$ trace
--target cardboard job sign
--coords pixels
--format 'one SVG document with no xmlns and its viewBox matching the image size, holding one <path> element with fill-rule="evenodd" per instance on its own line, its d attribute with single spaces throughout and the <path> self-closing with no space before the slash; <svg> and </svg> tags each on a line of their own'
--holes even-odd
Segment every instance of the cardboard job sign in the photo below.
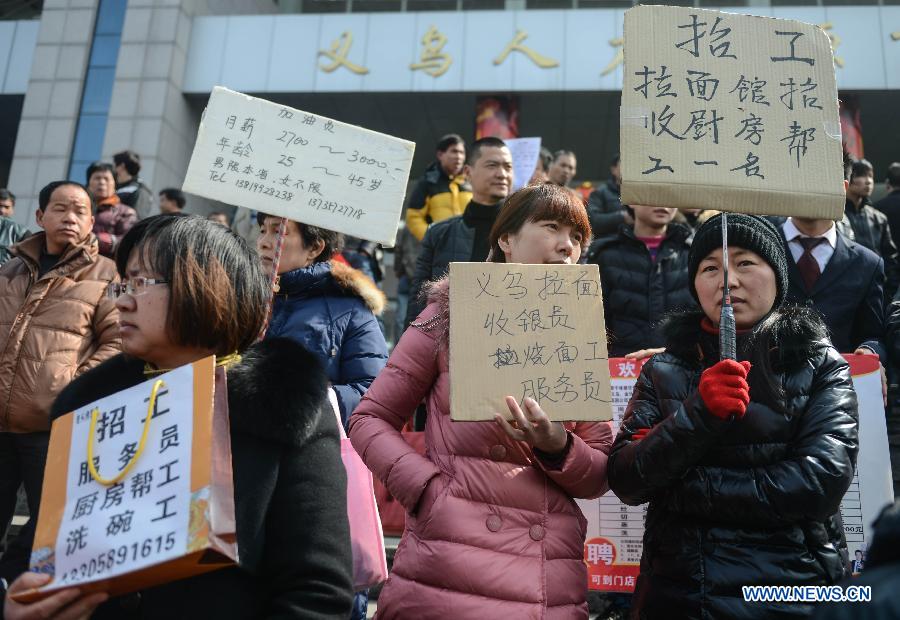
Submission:
<svg viewBox="0 0 900 620">
<path fill-rule="evenodd" d="M 203 117 L 183 187 L 186 192 L 393 246 L 407 185 L 415 144 L 411 142 L 284 106 L 215 86 Z"/>
<path fill-rule="evenodd" d="M 115 595 L 205 572 L 232 564 L 237 560 L 230 441 L 223 369 L 214 372 L 213 356 L 179 368 L 89 404 L 53 421 L 39 517 L 31 561 L 31 570 L 52 575 L 53 579 L 40 590 L 23 593 L 21 600 L 34 600 L 63 587 L 77 586 L 88 592 L 103 591 Z"/>
<path fill-rule="evenodd" d="M 504 399 L 511 395 L 519 401 L 531 396 L 554 421 L 606 421 L 612 418 L 610 382 L 598 265 L 533 265 L 498 263 L 450 263 L 450 330 L 451 416 L 453 420 L 492 420 L 494 413 L 509 415 Z"/>
<path fill-rule="evenodd" d="M 624 204 L 713 209 L 746 213 L 840 219 L 844 206 L 842 151 L 832 50 L 826 33 L 818 27 L 801 22 L 681 7 L 639 6 L 625 12 L 625 62 L 621 114 L 622 200 Z"/>
</svg>

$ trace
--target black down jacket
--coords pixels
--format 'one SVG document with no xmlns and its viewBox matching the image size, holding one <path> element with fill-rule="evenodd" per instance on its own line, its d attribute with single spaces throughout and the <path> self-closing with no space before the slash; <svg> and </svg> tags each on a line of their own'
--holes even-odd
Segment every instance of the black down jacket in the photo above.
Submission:
<svg viewBox="0 0 900 620">
<path fill-rule="evenodd" d="M 852 479 L 858 450 L 857 401 L 847 364 L 827 341 L 824 328 L 809 309 L 791 308 L 771 314 L 763 329 L 773 337 L 766 342 L 747 335 L 739 339 L 740 360 L 767 350 L 779 388 L 766 390 L 760 361 L 755 362 L 749 377 L 751 402 L 743 419 L 722 421 L 707 410 L 698 391 L 701 372 L 718 360 L 718 337 L 700 328 L 700 313 L 678 315 L 666 323 L 667 351 L 652 357 L 642 370 L 609 458 L 609 483 L 616 495 L 630 506 L 649 502 L 641 567 L 631 612 L 635 618 L 767 619 L 806 617 L 812 606 L 798 603 L 744 603 L 742 585 L 833 585 L 843 578 L 848 556 L 839 515 L 839 504 Z M 633 433 L 642 428 L 652 429 L 643 440 L 633 441 Z"/>
<path fill-rule="evenodd" d="M 645 348 L 662 346 L 662 335 L 655 329 L 666 313 L 675 310 L 696 309 L 696 304 L 688 287 L 688 256 L 691 232 L 686 226 L 674 223 L 668 226 L 667 235 L 658 249 L 657 260 L 653 262 L 645 244 L 634 236 L 633 227 L 622 225 L 615 236 L 599 240 L 592 247 L 589 261 L 599 265 L 610 356 L 620 356 Z"/>
</svg>

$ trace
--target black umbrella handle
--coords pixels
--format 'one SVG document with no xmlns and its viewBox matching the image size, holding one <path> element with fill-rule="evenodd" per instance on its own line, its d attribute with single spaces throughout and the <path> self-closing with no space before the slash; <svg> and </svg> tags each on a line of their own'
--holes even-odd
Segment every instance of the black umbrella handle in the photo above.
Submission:
<svg viewBox="0 0 900 620">
<path fill-rule="evenodd" d="M 720 316 L 719 329 L 720 360 L 730 359 L 736 360 L 736 325 L 733 310 L 730 299 L 728 268 L 729 267 L 728 254 L 727 219 L 727 213 L 723 212 L 721 217 L 722 235 L 722 253 L 723 275 L 724 281 L 722 307 Z"/>
</svg>

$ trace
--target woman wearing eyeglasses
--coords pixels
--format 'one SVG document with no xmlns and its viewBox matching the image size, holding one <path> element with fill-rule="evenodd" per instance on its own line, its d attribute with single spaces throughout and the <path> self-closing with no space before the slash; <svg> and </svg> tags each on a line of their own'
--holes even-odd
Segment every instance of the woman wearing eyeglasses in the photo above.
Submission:
<svg viewBox="0 0 900 620">
<path fill-rule="evenodd" d="M 108 600 L 104 594 L 81 596 L 77 589 L 67 589 L 39 603 L 20 605 L 7 596 L 5 616 L 9 620 L 88 617 L 95 608 L 93 618 L 289 618 L 345 620 L 349 616 L 352 597 L 350 542 L 346 503 L 346 478 L 340 456 L 337 426 L 327 398 L 327 378 L 315 357 L 293 341 L 276 338 L 253 344 L 265 319 L 268 288 L 259 262 L 246 243 L 228 229 L 199 217 L 161 215 L 138 222 L 123 239 L 116 258 L 122 285 L 109 287 L 120 314 L 120 329 L 124 352 L 75 380 L 59 395 L 51 415 L 58 416 L 144 381 L 152 376 L 214 354 L 227 368 L 236 522 L 240 565 Z M 28 572 L 9 588 L 13 593 L 44 583 L 48 578 Z"/>
</svg>

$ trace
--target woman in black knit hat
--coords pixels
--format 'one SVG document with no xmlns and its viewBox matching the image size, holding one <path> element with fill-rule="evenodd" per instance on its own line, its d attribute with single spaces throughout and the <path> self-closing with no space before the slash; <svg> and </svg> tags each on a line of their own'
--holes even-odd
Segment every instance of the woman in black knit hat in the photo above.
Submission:
<svg viewBox="0 0 900 620">
<path fill-rule="evenodd" d="M 732 214 L 728 218 L 729 258 L 728 275 L 737 328 L 738 360 L 719 360 L 718 324 L 723 290 L 721 216 L 713 217 L 698 229 L 689 256 L 689 283 L 702 310 L 668 317 L 664 325 L 667 347 L 644 365 L 609 459 L 609 484 L 618 497 L 631 506 L 649 502 L 641 568 L 631 612 L 635 618 L 780 618 L 808 616 L 812 608 L 808 603 L 745 602 L 742 585 L 831 585 L 840 581 L 848 561 L 838 506 L 852 479 L 857 455 L 857 403 L 847 364 L 831 345 L 822 320 L 809 309 L 783 306 L 787 284 L 787 265 L 780 233 L 760 217 Z"/>
</svg>

